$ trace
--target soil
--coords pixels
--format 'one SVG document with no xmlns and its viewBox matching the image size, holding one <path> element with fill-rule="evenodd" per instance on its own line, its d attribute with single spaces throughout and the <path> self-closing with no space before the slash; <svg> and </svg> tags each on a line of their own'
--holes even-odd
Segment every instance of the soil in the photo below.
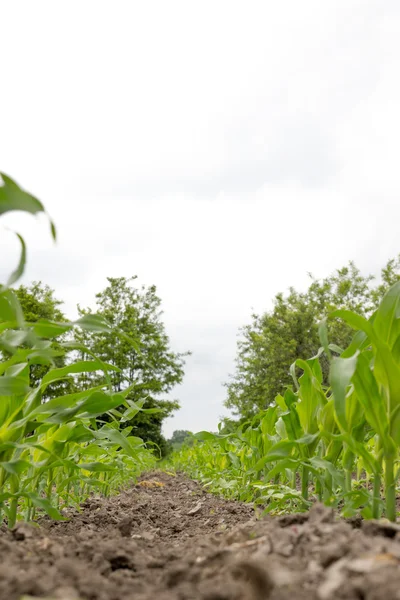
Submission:
<svg viewBox="0 0 400 600">
<path fill-rule="evenodd" d="M 39 526 L 19 523 L 13 531 L 3 530 L 0 535 L 0 600 L 19 600 L 23 596 L 62 600 L 218 600 L 261 599 L 282 600 L 314 600 L 353 599 L 357 600 L 400 599 L 400 526 L 382 522 L 354 520 L 346 522 L 335 517 L 332 511 L 316 504 L 309 513 L 257 519 L 251 506 L 215 497 L 185 477 L 156 472 L 148 475 L 130 490 L 110 499 L 92 498 L 84 504 L 81 511 L 70 510 L 66 521 L 57 522 L 44 518 Z"/>
</svg>

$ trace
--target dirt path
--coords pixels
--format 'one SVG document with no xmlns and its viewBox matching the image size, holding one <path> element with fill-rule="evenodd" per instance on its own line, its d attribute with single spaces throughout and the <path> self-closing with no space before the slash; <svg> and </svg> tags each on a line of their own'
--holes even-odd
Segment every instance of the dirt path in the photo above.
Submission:
<svg viewBox="0 0 400 600">
<path fill-rule="evenodd" d="M 0 537 L 0 600 L 20 600 L 22 595 L 63 600 L 179 600 L 235 600 L 239 599 L 308 600 L 355 599 L 359 600 L 400 599 L 400 527 L 371 523 L 347 523 L 335 520 L 330 510 L 317 506 L 308 514 L 256 521 L 251 507 L 215 498 L 184 477 L 157 473 L 147 477 L 130 491 L 110 500 L 93 499 L 87 502 L 82 512 L 72 511 L 68 522 L 44 522 L 40 528 L 20 524 L 13 532 L 3 531 Z"/>
</svg>

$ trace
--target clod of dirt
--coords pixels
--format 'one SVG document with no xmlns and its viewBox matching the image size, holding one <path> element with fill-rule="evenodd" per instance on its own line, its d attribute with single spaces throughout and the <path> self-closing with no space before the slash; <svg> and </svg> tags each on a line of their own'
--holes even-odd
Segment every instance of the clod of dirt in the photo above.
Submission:
<svg viewBox="0 0 400 600">
<path fill-rule="evenodd" d="M 278 517 L 278 522 L 281 527 L 287 527 L 295 525 L 302 525 L 307 521 L 309 517 L 309 513 L 292 513 L 294 514 L 289 514 Z"/>
<path fill-rule="evenodd" d="M 38 532 L 37 528 L 24 522 L 20 522 L 12 530 L 12 534 L 15 540 L 20 541 L 33 538 Z"/>
<path fill-rule="evenodd" d="M 120 532 L 123 537 L 129 537 L 131 534 L 133 526 L 133 521 L 131 517 L 124 517 L 118 524 L 118 528 Z"/>
<path fill-rule="evenodd" d="M 367 535 L 375 536 L 377 535 L 381 535 L 388 538 L 394 538 L 400 535 L 400 525 L 383 520 L 371 520 L 369 521 L 364 521 L 361 527 L 363 532 Z"/>
<path fill-rule="evenodd" d="M 264 565 L 253 560 L 242 560 L 234 565 L 232 572 L 235 579 L 241 579 L 249 584 L 249 599 L 260 600 L 267 599 L 269 598 L 274 587 L 274 581 Z"/>
<path fill-rule="evenodd" d="M 327 507 L 320 503 L 316 503 L 309 511 L 309 516 L 308 521 L 311 523 L 332 523 L 334 520 L 334 512 L 332 508 Z"/>
<path fill-rule="evenodd" d="M 203 501 L 202 503 L 201 501 L 197 503 L 196 506 L 187 512 L 187 515 L 191 516 L 196 514 L 201 511 L 203 505 Z"/>
<path fill-rule="evenodd" d="M 347 553 L 349 548 L 348 544 L 339 542 L 328 543 L 321 551 L 320 556 L 320 564 L 325 568 L 329 567 L 333 563 L 340 559 Z"/>
</svg>

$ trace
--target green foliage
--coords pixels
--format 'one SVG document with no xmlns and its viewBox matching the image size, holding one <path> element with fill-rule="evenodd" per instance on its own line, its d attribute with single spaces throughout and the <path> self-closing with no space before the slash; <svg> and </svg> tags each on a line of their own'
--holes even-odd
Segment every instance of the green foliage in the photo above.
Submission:
<svg viewBox="0 0 400 600">
<path fill-rule="evenodd" d="M 48 285 L 44 285 L 40 282 L 34 282 L 28 287 L 21 284 L 15 291 L 24 314 L 25 320 L 29 323 L 33 323 L 42 319 L 54 321 L 66 321 L 65 316 L 59 307 L 64 303 L 54 297 L 54 291 Z"/>
<path fill-rule="evenodd" d="M 15 292 L 20 304 L 26 323 L 35 324 L 52 321 L 57 323 L 66 322 L 66 318 L 60 308 L 63 303 L 54 296 L 54 292 L 50 287 L 39 282 L 33 282 L 29 287 L 22 285 L 17 288 Z M 44 395 L 44 399 L 52 398 L 62 393 L 71 393 L 76 390 L 73 378 L 69 377 L 53 384 L 47 387 Z M 68 356 L 60 343 L 67 340 L 65 332 L 53 341 L 52 347 L 54 351 L 59 353 L 59 356 L 53 356 L 54 365 L 58 367 L 64 367 Z M 30 366 L 30 382 L 33 387 L 45 376 L 49 369 L 49 365 L 38 364 Z M 36 332 L 46 338 L 46 331 L 39 331 L 36 326 Z"/>
<path fill-rule="evenodd" d="M 134 284 L 136 277 L 129 278 L 108 278 L 109 285 L 101 292 L 96 295 L 97 313 L 113 325 L 113 330 L 105 332 L 81 332 L 79 339 L 93 353 L 104 361 L 117 367 L 117 371 L 110 373 L 112 389 L 117 393 L 125 387 L 131 386 L 127 398 L 144 409 L 137 414 L 132 422 L 128 420 L 124 425 L 133 427 L 133 432 L 145 440 L 157 445 L 164 456 L 167 450 L 166 441 L 161 432 L 162 421 L 179 407 L 179 402 L 162 398 L 183 380 L 185 354 L 173 352 L 162 321 L 161 300 L 157 295 L 155 286 L 137 288 Z M 90 374 L 80 379 L 80 386 L 97 385 L 104 380 L 97 374 Z M 91 315 L 90 309 L 80 309 L 80 313 L 84 318 Z M 85 358 L 84 351 L 81 358 Z"/>
<path fill-rule="evenodd" d="M 180 449 L 184 444 L 189 446 L 193 444 L 193 433 L 187 430 L 175 430 L 172 435 L 172 437 L 168 441 L 172 449 L 176 451 Z"/>
<path fill-rule="evenodd" d="M 338 355 L 338 347 L 329 344 L 326 321 L 319 325 L 321 346 L 314 357 L 307 360 L 297 359 L 289 369 L 294 382 L 264 410 L 232 432 L 232 427 L 221 427 L 218 435 L 200 431 L 193 447 L 182 448 L 170 458 L 170 466 L 185 470 L 216 492 L 245 501 L 254 500 L 268 511 L 277 514 L 291 510 L 307 510 L 311 500 L 317 499 L 340 509 L 344 517 L 360 512 L 366 518 L 380 518 L 384 504 L 386 517 L 392 521 L 396 520 L 396 486 L 400 473 L 400 280 L 389 288 L 377 308 L 368 319 L 353 311 L 340 309 L 330 313 L 330 322 L 344 322 L 355 332 L 347 348 Z M 329 362 L 330 387 L 325 385 L 321 363 L 323 358 Z"/>
<path fill-rule="evenodd" d="M 276 295 L 273 310 L 260 315 L 253 315 L 252 323 L 242 328 L 242 337 L 238 343 L 238 349 L 235 372 L 226 386 L 227 392 L 226 407 L 231 409 L 241 422 L 252 417 L 260 410 L 267 408 L 283 388 L 291 383 L 290 366 L 297 358 L 306 359 L 316 354 L 320 345 L 318 324 L 328 313 L 338 309 L 345 309 L 353 311 L 368 318 L 376 308 L 384 294 L 400 277 L 400 256 L 389 261 L 382 271 L 382 281 L 380 285 L 372 287 L 373 276 L 364 277 L 353 263 L 337 271 L 331 276 L 320 281 L 313 278 L 307 292 L 301 293 L 292 288 L 287 298 L 281 294 Z M 352 337 L 351 327 L 344 321 L 336 321 L 329 323 L 329 338 L 340 349 L 348 346 Z M 324 384 L 328 384 L 329 368 L 328 357 L 322 356 L 321 363 Z"/>
<path fill-rule="evenodd" d="M 114 337 L 116 328 L 100 315 L 89 315 L 74 322 L 65 322 L 51 291 L 37 283 L 30 289 L 22 287 L 16 292 L 9 288 L 10 282 L 14 283 L 24 272 L 26 257 L 25 243 L 19 235 L 22 249 L 19 264 L 6 285 L 0 286 L 0 523 L 5 518 L 9 527 L 13 527 L 17 519 L 32 520 L 39 511 L 57 519 L 62 518 L 60 510 L 69 505 L 77 505 L 95 489 L 105 494 L 113 493 L 138 475 L 140 471 L 153 465 L 156 459 L 140 438 L 131 435 L 132 427 L 122 427 L 123 423 L 143 409 L 128 399 L 132 388 L 120 386 L 117 392 L 112 388 L 110 374 L 118 371 L 118 367 L 107 363 L 73 338 L 78 327 L 81 337 L 100 330 Z M 9 178 L 2 176 L 4 185 L 0 189 L 0 214 L 15 209 L 36 213 L 44 210 L 40 202 L 22 190 Z M 100 371 L 104 374 L 99 377 L 100 385 L 88 385 L 82 390 L 70 392 L 64 387 L 59 388 L 56 396 L 50 398 L 49 389 L 75 375 L 83 373 L 91 374 Z M 78 349 L 82 353 L 89 356 L 91 360 L 65 360 L 66 351 Z M 97 418 L 104 414 L 112 418 L 111 422 L 98 424 Z M 70 336 L 68 341 L 63 341 L 66 333 Z M 52 224 L 53 237 L 56 232 Z"/>
</svg>

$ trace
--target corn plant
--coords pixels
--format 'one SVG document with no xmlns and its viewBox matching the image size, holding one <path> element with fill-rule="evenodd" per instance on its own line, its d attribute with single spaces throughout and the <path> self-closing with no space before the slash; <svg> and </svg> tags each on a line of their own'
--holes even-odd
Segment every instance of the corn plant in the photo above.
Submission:
<svg viewBox="0 0 400 600">
<path fill-rule="evenodd" d="M 380 518 L 384 504 L 386 517 L 392 521 L 396 520 L 396 483 L 400 475 L 399 460 L 400 430 L 400 281 L 385 294 L 377 310 L 368 320 L 351 311 L 337 310 L 328 317 L 342 319 L 355 330 L 353 340 L 345 351 L 328 342 L 328 330 L 326 320 L 320 324 L 321 349 L 316 356 L 306 361 L 297 359 L 291 369 L 294 385 L 276 397 L 274 405 L 259 413 L 251 422 L 241 426 L 236 433 L 227 435 L 202 432 L 197 435 L 198 443 L 173 455 L 169 462 L 176 468 L 189 469 L 192 475 L 200 477 L 212 490 L 233 497 L 266 505 L 267 510 L 277 513 L 287 510 L 305 510 L 315 498 L 339 508 L 345 517 L 360 511 L 364 517 Z M 323 353 L 330 362 L 330 387 L 323 387 L 320 358 Z"/>
<path fill-rule="evenodd" d="M 341 357 L 332 360 L 331 375 L 337 419 L 341 428 L 349 437 L 348 408 L 352 403 L 357 402 L 364 412 L 365 418 L 375 435 L 374 453 L 359 448 L 359 440 L 353 435 L 352 444 L 356 453 L 362 451 L 365 461 L 370 464 L 374 480 L 374 497 L 378 498 L 382 475 L 384 479 L 384 494 L 386 501 L 386 515 L 391 521 L 396 519 L 396 472 L 399 456 L 400 434 L 400 282 L 392 287 L 384 297 L 379 307 L 369 320 L 349 311 L 336 311 L 332 316 L 341 317 L 358 332 L 355 342 Z"/>
<path fill-rule="evenodd" d="M 74 322 L 59 323 L 43 320 L 33 323 L 26 322 L 18 299 L 11 287 L 23 274 L 26 261 L 26 245 L 21 235 L 17 234 L 21 249 L 19 263 L 4 285 L 0 285 L 0 523 L 5 517 L 9 527 L 13 527 L 18 518 L 34 519 L 38 511 L 45 512 L 52 518 L 62 518 L 59 510 L 70 505 L 76 506 L 94 490 L 106 495 L 113 493 L 133 479 L 143 470 L 154 464 L 155 458 L 140 439 L 130 435 L 131 428 L 120 429 L 120 423 L 130 419 L 144 408 L 126 398 L 131 388 L 113 394 L 109 374 L 115 367 L 105 363 L 80 344 L 74 343 L 73 334 L 76 328 L 86 331 L 110 332 L 110 325 L 102 318 L 92 314 L 86 315 Z M 0 215 L 12 210 L 20 210 L 33 214 L 46 211 L 40 201 L 22 190 L 13 180 L 2 174 L 3 186 L 0 186 Z M 85 390 L 81 390 L 45 401 L 48 385 L 82 374 L 102 370 L 107 383 Z M 55 357 L 66 352 L 84 352 L 91 360 L 73 360 L 61 369 L 55 366 Z M 48 366 L 47 373 L 32 387 L 30 376 L 31 367 L 38 364 Z M 100 425 L 96 418 L 105 413 L 110 416 L 111 422 Z M 66 334 L 70 335 L 69 341 L 59 342 L 56 347 L 54 342 Z M 50 220 L 51 235 L 56 239 L 56 228 Z"/>
</svg>

